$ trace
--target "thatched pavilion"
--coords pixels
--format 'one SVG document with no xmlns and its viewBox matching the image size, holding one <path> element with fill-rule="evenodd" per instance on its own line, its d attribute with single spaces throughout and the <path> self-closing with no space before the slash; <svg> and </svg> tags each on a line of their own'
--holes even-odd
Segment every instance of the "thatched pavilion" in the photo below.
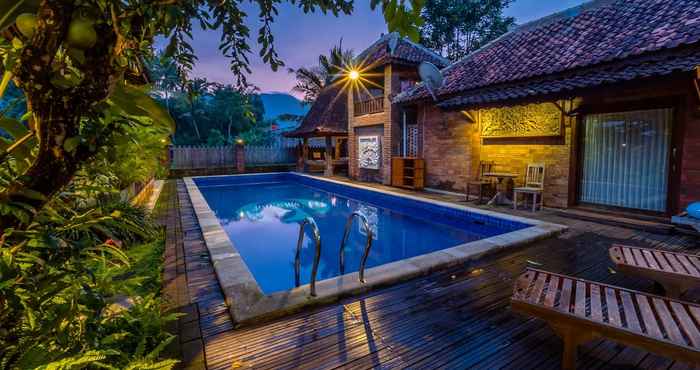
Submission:
<svg viewBox="0 0 700 370">
<path fill-rule="evenodd" d="M 303 146 L 299 163 L 305 172 L 319 168 L 323 168 L 324 175 L 329 176 L 334 174 L 334 168 L 347 166 L 348 161 L 347 154 L 347 125 L 348 121 L 347 104 L 347 93 L 339 86 L 331 86 L 324 89 L 320 94 L 298 128 L 284 135 L 288 137 L 303 138 Z M 309 148 L 309 138 L 325 138 L 325 152 L 322 159 L 318 157 L 310 157 Z"/>
</svg>

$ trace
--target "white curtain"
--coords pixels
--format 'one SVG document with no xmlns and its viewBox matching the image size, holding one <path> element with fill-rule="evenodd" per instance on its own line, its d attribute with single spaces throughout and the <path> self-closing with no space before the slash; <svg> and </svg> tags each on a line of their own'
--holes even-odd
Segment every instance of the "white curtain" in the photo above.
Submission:
<svg viewBox="0 0 700 370">
<path fill-rule="evenodd" d="M 672 109 L 658 109 L 615 113 L 586 115 L 585 119 L 583 172 L 580 198 L 582 202 L 636 209 L 656 211 L 666 211 L 669 163 L 669 152 L 673 114 Z"/>
</svg>

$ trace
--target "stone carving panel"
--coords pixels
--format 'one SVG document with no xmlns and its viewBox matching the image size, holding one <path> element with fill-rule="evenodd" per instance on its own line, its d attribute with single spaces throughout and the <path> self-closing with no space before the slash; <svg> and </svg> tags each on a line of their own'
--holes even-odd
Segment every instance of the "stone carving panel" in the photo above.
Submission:
<svg viewBox="0 0 700 370">
<path fill-rule="evenodd" d="M 487 109 L 481 110 L 481 137 L 490 138 L 529 137 L 559 136 L 562 135 L 562 116 L 561 112 L 554 104 L 548 103 L 541 104 L 531 104 L 500 108 Z"/>
<path fill-rule="evenodd" d="M 379 136 L 358 136 L 358 145 L 359 167 L 366 169 L 373 169 L 375 170 L 380 168 L 381 158 L 381 153 L 380 140 Z"/>
</svg>

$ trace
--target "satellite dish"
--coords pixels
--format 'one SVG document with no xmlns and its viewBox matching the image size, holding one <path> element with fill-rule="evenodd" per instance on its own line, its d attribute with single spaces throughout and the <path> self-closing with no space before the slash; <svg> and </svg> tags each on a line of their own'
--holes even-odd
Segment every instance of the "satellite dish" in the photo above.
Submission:
<svg viewBox="0 0 700 370">
<path fill-rule="evenodd" d="M 387 47 L 388 47 L 388 53 L 391 55 L 393 55 L 398 45 L 398 37 L 391 37 L 389 40 Z M 395 36 L 397 35 L 391 34 L 391 36 Z"/>
<path fill-rule="evenodd" d="M 418 70 L 419 75 L 421 79 L 430 93 L 434 100 L 437 100 L 434 92 L 443 85 L 443 78 L 442 74 L 438 68 L 433 64 L 429 62 L 424 61 L 419 65 Z"/>
</svg>

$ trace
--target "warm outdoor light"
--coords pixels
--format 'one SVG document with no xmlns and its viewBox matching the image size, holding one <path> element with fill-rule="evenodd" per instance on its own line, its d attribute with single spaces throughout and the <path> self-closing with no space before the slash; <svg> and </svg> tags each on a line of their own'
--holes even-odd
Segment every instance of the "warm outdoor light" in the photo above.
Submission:
<svg viewBox="0 0 700 370">
<path fill-rule="evenodd" d="M 348 77 L 352 80 L 357 80 L 360 76 L 359 72 L 356 70 L 351 70 L 349 73 Z"/>
<path fill-rule="evenodd" d="M 244 143 L 243 139 L 236 139 L 236 143 L 238 144 L 242 144 Z"/>
</svg>

